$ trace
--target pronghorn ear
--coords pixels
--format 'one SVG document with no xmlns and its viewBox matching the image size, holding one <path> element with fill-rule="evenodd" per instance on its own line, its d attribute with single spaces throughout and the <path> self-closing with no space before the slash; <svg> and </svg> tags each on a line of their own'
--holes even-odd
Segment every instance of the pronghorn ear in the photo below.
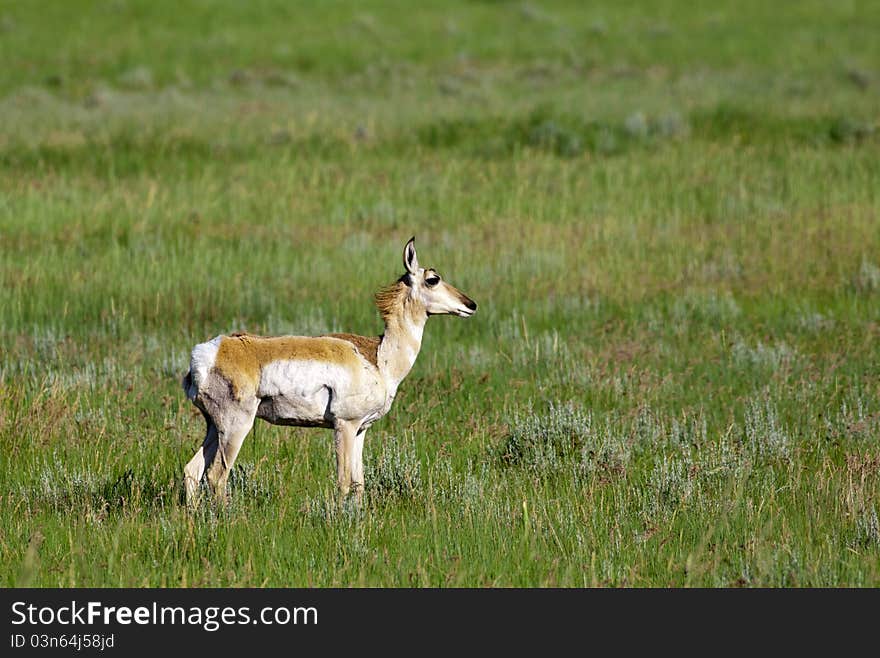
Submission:
<svg viewBox="0 0 880 658">
<path fill-rule="evenodd" d="M 407 243 L 404 250 L 403 257 L 404 265 L 408 273 L 414 275 L 418 273 L 419 267 L 415 245 L 415 237 L 413 236 Z"/>
</svg>

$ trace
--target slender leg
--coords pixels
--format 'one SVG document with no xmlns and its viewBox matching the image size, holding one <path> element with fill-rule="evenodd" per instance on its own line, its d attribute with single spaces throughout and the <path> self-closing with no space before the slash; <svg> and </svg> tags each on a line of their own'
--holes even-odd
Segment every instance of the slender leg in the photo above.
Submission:
<svg viewBox="0 0 880 658">
<path fill-rule="evenodd" d="M 354 490 L 357 502 L 362 502 L 364 487 L 364 477 L 363 452 L 366 428 L 361 428 L 357 433 L 354 440 L 353 458 L 351 478 L 351 484 Z"/>
<path fill-rule="evenodd" d="M 197 504 L 199 486 L 205 471 L 206 463 L 211 463 L 214 459 L 218 446 L 218 433 L 217 428 L 211 419 L 206 414 L 205 418 L 207 425 L 206 435 L 202 445 L 184 468 L 184 480 L 187 504 L 191 506 Z"/>
<path fill-rule="evenodd" d="M 346 421 L 337 421 L 334 433 L 335 446 L 337 457 L 337 481 L 340 494 L 344 497 L 349 493 L 353 479 L 353 472 L 355 461 L 355 450 L 357 425 Z"/>
<path fill-rule="evenodd" d="M 215 499 L 225 502 L 225 494 L 228 477 L 245 438 L 253 425 L 257 407 L 255 403 L 252 410 L 242 410 L 225 418 L 224 427 L 218 427 L 218 447 L 213 460 L 207 468 L 207 478 L 214 491 Z"/>
</svg>

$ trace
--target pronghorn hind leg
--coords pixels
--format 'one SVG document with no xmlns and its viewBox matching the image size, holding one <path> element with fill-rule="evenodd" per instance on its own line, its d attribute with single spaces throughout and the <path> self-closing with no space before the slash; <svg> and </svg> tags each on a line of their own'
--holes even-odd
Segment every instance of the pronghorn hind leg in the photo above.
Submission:
<svg viewBox="0 0 880 658">
<path fill-rule="evenodd" d="M 213 462 L 218 446 L 218 430 L 212 419 L 208 415 L 204 414 L 207 426 L 206 433 L 202 446 L 198 449 L 193 457 L 184 468 L 184 483 L 187 505 L 192 506 L 197 505 L 200 484 L 205 472 L 206 464 Z"/>
<path fill-rule="evenodd" d="M 243 442 L 253 425 L 258 405 L 258 400 L 248 409 L 236 409 L 234 413 L 230 413 L 224 416 L 222 426 L 218 426 L 218 435 L 217 448 L 213 459 L 207 467 L 206 473 L 207 479 L 214 492 L 215 499 L 222 502 L 226 501 L 226 486 L 229 474 L 234 464 Z"/>
</svg>

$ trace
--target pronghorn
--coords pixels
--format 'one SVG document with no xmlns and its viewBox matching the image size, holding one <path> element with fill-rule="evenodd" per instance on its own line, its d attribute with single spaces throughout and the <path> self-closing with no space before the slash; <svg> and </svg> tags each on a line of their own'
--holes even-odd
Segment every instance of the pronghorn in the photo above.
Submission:
<svg viewBox="0 0 880 658">
<path fill-rule="evenodd" d="M 386 327 L 379 338 L 347 334 L 332 334 L 316 337 L 291 336 L 265 337 L 243 333 L 219 336 L 192 349 L 190 368 L 182 383 L 187 396 L 202 413 L 208 426 L 202 446 L 184 468 L 187 501 L 193 503 L 204 475 L 218 498 L 224 498 L 227 478 L 245 438 L 257 417 L 274 424 L 334 429 L 338 486 L 343 497 L 353 488 L 358 499 L 362 496 L 364 477 L 362 457 L 365 433 L 369 426 L 389 412 L 399 385 L 413 366 L 420 349 L 425 325 L 429 315 L 452 314 L 467 318 L 476 312 L 477 303 L 443 280 L 433 268 L 420 268 L 413 238 L 406 245 L 402 257 L 406 272 L 393 284 L 375 293 L 375 304 Z"/>
</svg>

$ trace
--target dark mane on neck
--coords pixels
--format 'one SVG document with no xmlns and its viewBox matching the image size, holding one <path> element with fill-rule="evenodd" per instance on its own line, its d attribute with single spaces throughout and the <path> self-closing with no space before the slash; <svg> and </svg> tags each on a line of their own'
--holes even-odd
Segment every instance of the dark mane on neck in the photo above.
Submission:
<svg viewBox="0 0 880 658">
<path fill-rule="evenodd" d="M 407 294 L 407 287 L 403 277 L 391 285 L 382 288 L 375 293 L 374 300 L 375 305 L 383 321 L 386 322 L 391 316 L 401 313 L 404 307 Z"/>
</svg>

